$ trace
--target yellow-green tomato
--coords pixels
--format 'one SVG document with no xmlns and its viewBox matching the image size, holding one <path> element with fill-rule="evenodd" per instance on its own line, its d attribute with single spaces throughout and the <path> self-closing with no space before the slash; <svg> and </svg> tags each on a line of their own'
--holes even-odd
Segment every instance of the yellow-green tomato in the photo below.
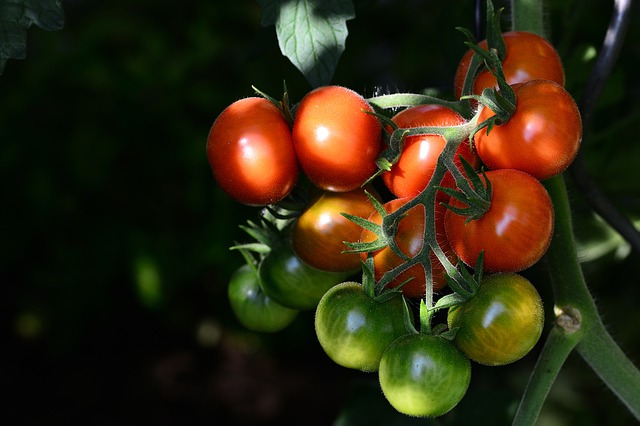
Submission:
<svg viewBox="0 0 640 426">
<path fill-rule="evenodd" d="M 407 333 L 404 321 L 404 305 L 400 295 L 395 296 L 390 299 L 380 302 L 374 299 L 364 292 L 361 284 L 354 282 L 344 282 L 328 290 L 320 301 L 316 310 L 315 323 L 316 335 L 321 346 L 329 357 L 338 364 L 344 367 L 370 372 L 377 371 L 382 354 L 389 344 L 397 338 Z"/>
<path fill-rule="evenodd" d="M 409 334 L 394 341 L 383 354 L 379 368 L 379 379 L 381 388 L 385 397 L 396 410 L 406 415 L 420 417 L 435 417 L 445 414 L 456 406 L 465 395 L 469 385 L 471 376 L 471 367 L 469 359 L 450 341 L 442 337 L 425 334 Z"/>
<path fill-rule="evenodd" d="M 450 308 L 448 315 L 448 324 L 450 329 L 459 328 L 454 341 L 471 360 L 484 365 L 495 366 L 509 364 L 522 358 L 533 348 L 540 338 L 544 323 L 544 312 L 541 297 L 529 280 L 513 272 L 488 276 L 483 279 L 476 295 L 466 303 Z"/>
</svg>

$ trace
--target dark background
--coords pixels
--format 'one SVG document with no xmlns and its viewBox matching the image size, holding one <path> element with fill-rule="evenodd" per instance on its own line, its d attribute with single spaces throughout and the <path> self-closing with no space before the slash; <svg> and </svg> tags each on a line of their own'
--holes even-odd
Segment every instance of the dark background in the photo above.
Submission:
<svg viewBox="0 0 640 426">
<path fill-rule="evenodd" d="M 65 1 L 66 28 L 52 33 L 30 28 L 27 60 L 9 61 L 0 81 L 0 183 L 2 189 L 0 263 L 1 299 L 0 386 L 11 398 L 2 400 L 1 424 L 166 425 L 329 425 L 339 418 L 342 425 L 432 424 L 395 415 L 380 395 L 375 376 L 346 370 L 331 363 L 318 346 L 313 332 L 312 311 L 301 314 L 289 329 L 271 336 L 243 330 L 232 315 L 225 295 L 228 278 L 243 260 L 227 248 L 243 235 L 237 226 L 258 213 L 232 201 L 215 186 L 205 156 L 206 135 L 215 117 L 232 101 L 253 94 L 251 84 L 277 97 L 285 79 L 294 103 L 311 88 L 279 50 L 273 27 L 261 28 L 257 1 L 101 1 Z M 353 88 L 368 97 L 377 91 L 437 89 L 449 96 L 455 67 L 465 48 L 455 26 L 473 27 L 473 1 L 355 1 L 357 18 L 348 23 L 350 34 L 333 82 Z M 615 204 L 633 217 L 639 217 L 640 166 L 638 75 L 640 40 L 637 6 L 627 41 L 591 123 L 585 123 L 585 155 L 591 175 Z M 640 360 L 638 256 L 589 213 L 579 192 L 570 191 L 587 279 L 609 328 L 632 359 Z M 609 0 L 554 0 L 547 12 L 550 37 L 565 61 L 568 89 L 579 99 L 593 62 L 589 53 L 599 49 L 612 10 Z M 557 425 L 632 424 L 629 414 L 577 356 L 572 356 L 560 375 L 545 406 L 540 424 Z M 499 368 L 476 367 L 469 393 L 454 412 L 438 420 L 443 424 L 503 424 L 514 411 L 539 348 L 517 364 Z M 528 272 L 552 308 L 548 281 L 541 263 Z"/>
</svg>

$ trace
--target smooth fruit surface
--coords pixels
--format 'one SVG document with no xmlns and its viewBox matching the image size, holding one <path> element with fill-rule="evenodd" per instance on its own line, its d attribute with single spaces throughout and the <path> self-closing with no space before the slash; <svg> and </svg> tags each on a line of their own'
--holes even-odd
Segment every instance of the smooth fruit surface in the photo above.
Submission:
<svg viewBox="0 0 640 426">
<path fill-rule="evenodd" d="M 492 188 L 491 206 L 481 218 L 467 221 L 467 217 L 448 210 L 445 215 L 445 228 L 448 241 L 459 258 L 468 265 L 474 265 L 481 251 L 484 251 L 484 270 L 491 272 L 518 272 L 535 264 L 545 253 L 552 237 L 554 222 L 554 214 L 552 202 L 545 188 L 537 179 L 526 173 L 511 169 L 486 171 L 486 178 L 491 182 Z M 450 205 L 461 208 L 467 207 L 462 201 L 452 198 Z"/>
<path fill-rule="evenodd" d="M 377 169 L 376 160 L 383 147 L 381 135 L 382 130 L 378 118 L 366 112 L 373 112 L 372 108 L 361 95 L 350 89 L 340 86 L 324 86 L 313 90 L 303 97 L 296 110 L 293 128 L 293 139 L 296 152 L 302 169 L 311 182 L 322 189 L 339 192 L 350 191 L 360 187 Z"/>
<path fill-rule="evenodd" d="M 410 416 L 425 417 L 434 417 L 442 415 L 453 409 L 464 396 L 469 386 L 471 375 L 470 361 L 464 355 L 452 342 L 440 337 L 423 334 L 411 334 L 399 338 L 390 345 L 382 356 L 379 369 L 379 380 L 384 395 L 392 406 L 400 412 Z"/>
<path fill-rule="evenodd" d="M 297 315 L 298 311 L 282 306 L 266 295 L 261 288 L 256 271 L 248 265 L 243 265 L 231 277 L 228 288 L 228 296 L 232 310 L 240 323 L 250 330 L 264 332 L 275 332 L 283 329 L 291 323 Z"/>
<path fill-rule="evenodd" d="M 215 179 L 219 186 L 230 196 L 242 204 L 260 206 L 276 203 L 288 195 L 294 187 L 298 179 L 299 169 L 289 126 L 280 110 L 273 104 L 264 98 L 250 97 L 235 102 L 226 108 L 217 118 L 213 124 L 208 135 L 206 150 L 207 157 Z"/>
<path fill-rule="evenodd" d="M 488 134 L 486 127 L 475 134 L 474 141 L 479 156 L 488 169 L 515 169 L 527 172 L 539 180 L 544 180 L 561 173 L 571 164 L 577 154 L 582 137 L 582 125 L 580 113 L 574 99 L 562 86 L 547 80 L 534 80 L 514 87 L 517 103 L 515 112 L 506 123 L 494 126 Z M 490 108 L 484 107 L 480 113 L 479 122 L 484 121 L 495 114 Z"/>
<path fill-rule="evenodd" d="M 399 295 L 383 302 L 378 302 L 364 292 L 360 283 L 346 282 L 335 286 L 325 293 L 316 310 L 315 323 L 316 334 L 319 342 L 326 354 L 335 362 L 344 367 L 370 372 L 377 371 L 382 354 L 389 344 L 397 338 L 407 333 L 404 322 L 403 313 L 404 308 L 402 300 Z"/>
<path fill-rule="evenodd" d="M 525 278 L 516 274 L 498 274 L 485 277 L 476 295 L 470 300 L 461 305 L 450 308 L 448 315 L 449 329 L 458 328 L 455 341 L 461 350 L 472 360 L 481 364 L 493 366 L 509 364 L 522 358 L 533 348 L 540 338 L 544 323 L 544 312 L 541 297 L 533 285 Z"/>
</svg>

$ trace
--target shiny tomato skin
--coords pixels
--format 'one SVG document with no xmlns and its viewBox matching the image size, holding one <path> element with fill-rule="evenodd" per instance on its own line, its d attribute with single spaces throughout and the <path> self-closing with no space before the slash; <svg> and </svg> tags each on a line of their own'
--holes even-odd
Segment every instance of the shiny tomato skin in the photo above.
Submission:
<svg viewBox="0 0 640 426">
<path fill-rule="evenodd" d="M 564 87 L 565 77 L 562 61 L 554 47 L 544 38 L 536 34 L 524 31 L 510 31 L 502 34 L 507 50 L 506 56 L 503 61 L 503 69 L 507 83 L 511 85 L 537 79 L 544 79 L 553 81 Z M 465 77 L 474 53 L 470 48 L 462 58 L 456 71 L 454 88 L 457 99 L 461 96 Z M 486 69 L 477 74 L 474 84 L 473 94 L 480 94 L 486 88 L 497 88 L 496 78 Z M 486 50 L 488 43 L 484 40 L 479 43 L 479 46 Z"/>
<path fill-rule="evenodd" d="M 428 184 L 434 172 L 437 160 L 446 144 L 445 140 L 439 135 L 426 135 L 406 136 L 401 156 L 398 161 L 392 166 L 390 170 L 382 174 L 382 179 L 388 189 L 398 198 L 417 196 Z M 408 128 L 432 126 L 454 126 L 464 124 L 466 120 L 455 111 L 447 107 L 439 105 L 421 105 L 402 110 L 391 119 L 401 128 Z M 457 155 L 461 155 L 474 167 L 479 165 L 478 158 L 467 143 L 462 143 L 458 149 L 454 160 L 458 167 L 462 167 Z"/>
<path fill-rule="evenodd" d="M 291 229 L 291 243 L 295 253 L 303 261 L 314 268 L 326 271 L 339 272 L 355 272 L 361 268 L 359 253 L 342 253 L 350 248 L 344 242 L 355 242 L 359 240 L 362 228 L 341 214 L 346 213 L 366 219 L 375 209 L 372 203 L 367 196 L 364 189 L 359 188 L 348 192 L 341 192 L 323 191 L 312 200 L 309 205 L 295 221 Z M 371 186 L 365 189 L 374 197 L 380 198 Z"/>
<path fill-rule="evenodd" d="M 400 249 L 407 257 L 412 258 L 416 256 L 422 248 L 424 239 L 425 210 L 423 204 L 419 204 L 407 211 L 407 216 L 400 221 L 396 234 L 396 240 Z M 416 264 L 400 274 L 388 284 L 388 287 L 396 287 L 411 278 L 401 289 L 403 294 L 409 298 L 416 298 L 423 297 L 426 292 L 426 280 L 424 268 L 421 264 Z M 373 253 L 375 277 L 377 281 L 388 271 L 404 262 L 401 258 L 394 253 L 390 247 L 386 247 Z M 454 261 L 455 257 L 452 250 L 448 244 L 444 227 L 444 219 L 445 209 L 443 205 L 437 204 L 435 208 L 435 222 L 437 239 L 441 247 L 449 259 Z M 430 256 L 433 280 L 433 290 L 437 291 L 446 286 L 445 269 L 432 251 Z M 410 200 L 410 198 L 397 198 L 384 204 L 385 211 L 390 213 L 395 211 Z M 373 232 L 363 229 L 360 239 L 361 243 L 375 241 L 377 237 Z M 383 223 L 380 214 L 375 210 L 367 220 L 379 224 Z M 361 254 L 362 260 L 366 259 L 366 253 Z"/>
<path fill-rule="evenodd" d="M 303 97 L 296 110 L 293 127 L 293 139 L 296 152 L 302 169 L 311 182 L 321 189 L 340 192 L 350 191 L 359 187 L 377 171 L 376 160 L 383 147 L 381 126 L 377 118 L 364 111 L 373 112 L 372 108 L 362 96 L 353 90 L 340 86 L 323 86 L 313 90 Z"/>
<path fill-rule="evenodd" d="M 260 285 L 257 272 L 248 265 L 242 265 L 231 277 L 228 288 L 228 296 L 232 310 L 240 323 L 245 327 L 253 331 L 264 332 L 275 332 L 284 329 L 296 318 L 298 311 L 282 306 L 265 294 Z"/>
<path fill-rule="evenodd" d="M 320 301 L 316 310 L 315 321 L 315 329 L 318 340 L 325 353 L 337 364 L 349 368 L 369 372 L 378 371 L 380 360 L 385 349 L 397 338 L 407 333 L 404 321 L 404 308 L 402 299 L 399 295 L 382 302 L 377 301 L 365 293 L 361 284 L 353 282 L 345 282 L 335 286 L 326 292 Z"/>
<path fill-rule="evenodd" d="M 582 137 L 582 126 L 580 112 L 573 98 L 562 86 L 547 80 L 533 80 L 514 87 L 517 103 L 515 112 L 505 124 L 494 126 L 488 134 L 486 128 L 476 133 L 474 137 L 475 145 L 479 156 L 488 169 L 500 169 L 509 168 L 521 170 L 530 174 L 540 180 L 544 180 L 561 173 L 571 164 L 577 154 Z M 484 107 L 480 113 L 479 123 L 494 115 L 491 109 Z"/>
<path fill-rule="evenodd" d="M 395 409 L 404 414 L 417 417 L 436 417 L 447 413 L 459 403 L 466 393 L 471 379 L 471 367 L 470 362 L 454 343 L 441 337 L 425 334 L 409 334 L 397 339 L 387 348 L 382 357 L 379 368 L 379 380 L 384 396 Z"/>
<path fill-rule="evenodd" d="M 484 270 L 490 272 L 517 272 L 532 266 L 544 255 L 552 237 L 554 221 L 554 214 L 552 202 L 546 190 L 539 181 L 527 173 L 511 169 L 503 169 L 485 172 L 492 185 L 492 193 L 491 206 L 483 216 L 467 223 L 467 217 L 459 215 L 448 209 L 445 215 L 445 228 L 448 241 L 459 258 L 468 265 L 474 265 L 481 251 L 484 250 Z M 467 207 L 460 201 L 452 198 L 450 205 L 461 208 Z"/>
<path fill-rule="evenodd" d="M 315 309 L 318 303 L 327 290 L 344 281 L 351 274 L 321 271 L 306 264 L 297 257 L 289 244 L 283 242 L 280 244 L 276 244 L 260 263 L 259 270 L 259 276 L 262 288 L 267 295 L 279 304 L 292 309 L 303 310 Z"/>
<path fill-rule="evenodd" d="M 255 97 L 250 97 L 236 101 L 226 108 L 215 120 L 208 135 L 206 150 L 208 160 L 216 182 L 227 194 L 240 203 L 255 206 L 273 204 L 283 199 L 293 190 L 299 175 L 299 168 L 295 152 L 290 128 L 280 110 L 267 99 Z"/>
<path fill-rule="evenodd" d="M 484 365 L 495 366 L 509 364 L 522 358 L 535 346 L 541 335 L 544 324 L 544 312 L 542 300 L 537 290 L 527 279 L 517 274 L 510 273 L 485 276 L 476 295 L 467 302 L 449 309 L 447 322 L 450 329 L 458 328 L 455 339 L 456 344 L 469 359 Z"/>
</svg>

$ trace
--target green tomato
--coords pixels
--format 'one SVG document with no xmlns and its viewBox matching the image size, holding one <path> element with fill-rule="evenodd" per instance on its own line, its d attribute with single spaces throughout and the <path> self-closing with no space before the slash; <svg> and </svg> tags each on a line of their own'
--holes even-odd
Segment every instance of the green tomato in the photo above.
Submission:
<svg viewBox="0 0 640 426">
<path fill-rule="evenodd" d="M 389 344 L 397 338 L 407 333 L 404 321 L 404 308 L 402 297 L 398 295 L 382 302 L 377 301 L 365 293 L 361 284 L 354 282 L 345 282 L 335 286 L 326 292 L 317 306 L 315 318 L 315 329 L 319 343 L 328 356 L 335 362 L 344 367 L 370 372 L 377 371 L 382 354 Z"/>
<path fill-rule="evenodd" d="M 540 338 L 544 323 L 544 312 L 541 297 L 535 288 L 526 278 L 514 273 L 490 275 L 483 279 L 476 295 L 466 303 L 450 308 L 448 315 L 448 324 L 450 329 L 459 328 L 454 341 L 470 359 L 481 364 L 493 366 L 509 364 L 522 358 L 533 348 Z"/>
<path fill-rule="evenodd" d="M 274 332 L 282 330 L 290 324 L 298 314 L 297 310 L 290 309 L 279 304 L 265 294 L 260 286 L 256 271 L 248 265 L 242 265 L 231 277 L 228 288 L 228 296 L 232 310 L 240 323 L 250 330 L 264 332 Z"/>
<path fill-rule="evenodd" d="M 351 273 L 321 271 L 306 264 L 298 258 L 289 244 L 284 242 L 274 246 L 261 262 L 259 269 L 259 275 L 263 290 L 267 295 L 280 304 L 292 309 L 305 310 L 315 308 L 325 292 L 348 277 Z"/>
<path fill-rule="evenodd" d="M 420 417 L 435 417 L 445 414 L 456 406 L 464 396 L 469 386 L 471 375 L 470 361 L 452 342 L 441 337 L 425 334 L 409 334 L 394 341 L 383 354 L 379 368 L 379 380 L 384 396 L 395 409 L 406 415 Z"/>
</svg>

